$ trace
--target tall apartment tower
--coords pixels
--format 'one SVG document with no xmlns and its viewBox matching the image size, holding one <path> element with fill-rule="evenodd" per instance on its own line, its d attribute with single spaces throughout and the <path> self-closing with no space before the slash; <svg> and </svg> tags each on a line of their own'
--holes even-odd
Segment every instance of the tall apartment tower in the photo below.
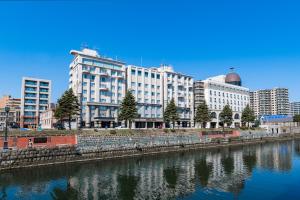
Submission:
<svg viewBox="0 0 300 200">
<path fill-rule="evenodd" d="M 129 65 L 127 67 L 127 89 L 130 90 L 135 97 L 138 105 L 138 110 L 139 118 L 135 120 L 134 124 L 135 128 L 157 128 L 163 126 L 163 75 L 161 71 L 157 68 L 147 68 Z"/>
<path fill-rule="evenodd" d="M 69 88 L 72 88 L 74 93 L 78 97 L 81 107 L 81 111 L 80 116 L 77 120 L 79 127 L 93 127 L 108 128 L 118 126 L 117 121 L 118 111 L 121 102 L 125 95 L 126 86 L 125 75 L 125 63 L 98 55 L 97 51 L 85 48 L 81 51 L 71 50 L 70 52 L 74 57 L 74 58 L 69 67 Z"/>
<path fill-rule="evenodd" d="M 194 94 L 193 87 L 194 81 L 192 77 L 187 75 L 182 74 L 174 71 L 172 67 L 164 65 L 157 69 L 162 73 L 163 79 L 163 105 L 164 110 L 172 98 L 174 98 L 180 118 L 178 122 L 178 126 L 183 127 L 194 127 Z"/>
<path fill-rule="evenodd" d="M 51 81 L 49 80 L 39 79 L 35 78 L 23 77 L 22 81 L 21 96 L 21 113 L 20 126 L 23 128 L 37 128 L 39 124 L 39 116 L 41 112 L 47 109 L 51 99 Z"/>
<path fill-rule="evenodd" d="M 259 117 L 265 115 L 288 115 L 290 111 L 289 97 L 289 93 L 287 88 L 273 88 L 275 89 L 270 89 L 260 90 L 252 92 L 250 92 L 250 105 L 251 107 L 254 111 L 256 116 Z"/>
</svg>

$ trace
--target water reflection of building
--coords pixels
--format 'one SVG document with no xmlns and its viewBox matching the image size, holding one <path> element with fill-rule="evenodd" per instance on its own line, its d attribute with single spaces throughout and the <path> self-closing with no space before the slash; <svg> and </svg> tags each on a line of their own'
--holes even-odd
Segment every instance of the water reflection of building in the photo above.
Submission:
<svg viewBox="0 0 300 200">
<path fill-rule="evenodd" d="M 274 170 L 291 170 L 292 146 L 287 143 L 270 143 L 270 144 L 246 146 L 246 147 L 234 149 L 224 149 L 213 151 L 203 152 L 196 154 L 192 153 L 176 157 L 170 157 L 164 156 L 152 159 L 133 160 L 134 162 L 126 162 L 110 167 L 101 167 L 101 170 L 84 170 L 84 173 L 80 171 L 70 179 L 71 186 L 78 190 L 84 199 L 97 199 L 101 198 L 118 199 L 122 199 L 120 192 L 123 187 L 127 188 L 129 195 L 134 197 L 134 199 L 168 199 L 174 197 L 183 196 L 192 193 L 196 190 L 199 178 L 201 187 L 205 187 L 231 193 L 238 195 L 245 185 L 245 181 L 251 176 L 253 168 L 256 166 L 260 168 Z M 202 158 L 206 161 L 203 163 L 208 168 L 200 167 L 203 172 L 198 173 L 197 165 Z M 126 184 L 132 185 L 134 183 L 130 190 Z M 207 183 L 204 179 L 207 178 Z M 170 176 L 166 175 L 168 172 Z"/>
<path fill-rule="evenodd" d="M 72 192 L 72 195 L 77 195 L 79 199 L 170 199 L 191 194 L 197 190 L 216 190 L 237 195 L 244 189 L 246 180 L 251 176 L 254 169 L 262 169 L 287 171 L 291 169 L 292 165 L 292 152 L 293 146 L 291 141 L 287 142 L 278 142 L 266 144 L 208 150 L 191 151 L 183 153 L 165 154 L 153 156 L 141 157 L 90 163 L 84 164 L 76 164 L 61 166 L 58 169 L 48 168 L 37 170 L 29 170 L 19 171 L 9 176 L 0 175 L 0 198 L 1 196 L 1 187 L 15 185 L 18 196 L 19 197 L 40 193 L 44 195 L 55 193 L 54 184 L 59 188 L 67 195 Z M 294 143 L 295 152 L 300 152 L 300 143 Z"/>
<path fill-rule="evenodd" d="M 242 149 L 231 152 L 225 152 L 214 154 L 207 156 L 207 162 L 212 164 L 213 168 L 211 176 L 208 183 L 208 187 L 224 191 L 225 192 L 234 192 L 239 191 L 242 189 L 244 181 L 249 177 L 243 162 L 243 153 Z"/>
<path fill-rule="evenodd" d="M 274 143 L 270 144 L 258 145 L 256 150 L 257 162 L 257 166 L 264 169 L 286 171 L 291 169 L 292 167 L 292 145 L 288 145 L 290 142 L 286 142 Z"/>
<path fill-rule="evenodd" d="M 126 180 L 126 184 L 132 185 L 130 182 L 138 181 L 133 191 L 127 191 L 128 193 L 133 192 L 136 199 L 168 199 L 168 198 L 186 194 L 195 191 L 194 176 L 195 178 L 194 164 L 194 160 L 190 159 L 186 160 L 185 164 L 181 166 L 181 158 L 176 161 L 160 160 L 158 162 L 154 160 L 148 163 L 140 162 L 121 167 L 116 166 L 112 168 L 107 168 L 104 170 L 100 170 L 95 173 L 95 171 L 90 171 L 91 174 L 83 173 L 79 172 L 77 176 L 70 177 L 70 186 L 78 190 L 83 199 L 99 199 L 103 198 L 112 199 L 120 199 L 119 193 L 123 186 L 125 187 L 121 180 L 122 178 Z M 166 169 L 174 170 L 176 176 L 171 178 L 176 180 L 166 180 Z M 174 188 L 172 183 L 172 182 L 174 183 Z"/>
</svg>

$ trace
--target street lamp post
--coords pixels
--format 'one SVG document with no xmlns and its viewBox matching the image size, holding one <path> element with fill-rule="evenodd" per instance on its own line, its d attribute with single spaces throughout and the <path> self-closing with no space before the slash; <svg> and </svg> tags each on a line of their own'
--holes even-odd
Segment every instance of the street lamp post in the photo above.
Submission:
<svg viewBox="0 0 300 200">
<path fill-rule="evenodd" d="M 7 141 L 8 137 L 7 139 L 8 129 L 8 120 L 10 108 L 9 107 L 5 107 L 6 117 L 6 122 L 5 131 L 5 135 L 3 149 L 6 150 L 8 149 L 8 139 Z"/>
</svg>

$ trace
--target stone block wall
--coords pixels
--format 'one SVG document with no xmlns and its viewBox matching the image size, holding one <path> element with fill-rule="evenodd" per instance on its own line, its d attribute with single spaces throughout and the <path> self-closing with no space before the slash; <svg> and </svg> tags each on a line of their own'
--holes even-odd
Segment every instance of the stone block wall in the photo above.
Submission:
<svg viewBox="0 0 300 200">
<path fill-rule="evenodd" d="M 18 167 L 32 165 L 32 164 L 36 165 L 48 163 L 50 164 L 54 162 L 63 162 L 67 160 L 71 160 L 77 156 L 78 152 L 78 151 L 75 146 L 70 146 L 72 147 L 62 147 L 43 149 L 37 149 L 33 148 L 31 149 L 15 150 L 1 151 L 0 154 L 0 169 L 7 168 L 16 168 Z"/>
</svg>

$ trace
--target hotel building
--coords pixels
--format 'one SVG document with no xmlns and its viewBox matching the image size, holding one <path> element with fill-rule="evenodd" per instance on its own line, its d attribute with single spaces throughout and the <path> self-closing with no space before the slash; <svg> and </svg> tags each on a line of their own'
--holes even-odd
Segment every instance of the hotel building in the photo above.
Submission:
<svg viewBox="0 0 300 200">
<path fill-rule="evenodd" d="M 246 106 L 250 103 L 249 100 L 249 88 L 242 87 L 242 83 L 241 79 L 239 75 L 235 73 L 228 73 L 230 74 L 213 77 L 203 80 L 204 86 L 204 92 L 205 100 L 210 110 L 212 118 L 211 122 L 208 123 L 208 128 L 219 128 L 220 124 L 220 118 L 219 116 L 225 106 L 229 105 L 233 112 L 233 122 L 232 127 L 241 127 L 241 120 L 242 112 Z"/>
<path fill-rule="evenodd" d="M 85 48 L 81 51 L 71 50 L 71 54 L 75 57 L 74 58 L 69 67 L 70 70 L 69 75 L 69 87 L 73 89 L 73 91 L 78 98 L 81 106 L 81 111 L 79 119 L 77 119 L 78 125 L 81 127 L 93 127 L 108 128 L 117 126 L 118 109 L 122 100 L 125 95 L 126 85 L 125 78 L 125 63 L 98 55 L 97 51 Z"/>
<path fill-rule="evenodd" d="M 172 98 L 174 98 L 177 109 L 179 116 L 179 120 L 176 124 L 180 127 L 193 127 L 194 125 L 193 121 L 194 113 L 194 94 L 193 87 L 194 81 L 192 77 L 181 73 L 175 72 L 171 66 L 162 65 L 158 70 L 162 73 L 163 79 L 163 105 L 164 110 Z"/>
<path fill-rule="evenodd" d="M 41 112 L 47 110 L 49 104 L 51 99 L 51 81 L 49 80 L 40 79 L 24 77 L 22 80 L 21 97 L 21 120 L 20 124 L 21 128 L 37 128 L 39 124 L 39 117 Z"/>
<path fill-rule="evenodd" d="M 126 71 L 127 69 L 127 89 L 130 90 L 136 99 L 139 118 L 135 120 L 135 123 L 133 123 L 133 127 L 138 128 L 157 128 L 163 126 L 163 73 L 157 68 L 149 68 L 139 67 L 131 65 L 128 65 Z"/>
<path fill-rule="evenodd" d="M 288 115 L 290 111 L 289 97 L 289 93 L 287 88 L 275 88 L 273 89 L 259 90 L 250 93 L 250 103 L 251 107 L 254 111 L 256 116 L 259 117 L 265 115 Z"/>
</svg>

